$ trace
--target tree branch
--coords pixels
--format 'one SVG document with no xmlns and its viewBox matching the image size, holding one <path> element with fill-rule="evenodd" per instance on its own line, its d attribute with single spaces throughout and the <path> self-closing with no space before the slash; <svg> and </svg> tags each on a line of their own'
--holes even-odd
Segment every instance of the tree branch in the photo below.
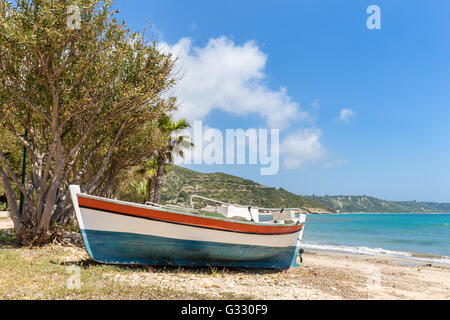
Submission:
<svg viewBox="0 0 450 320">
<path fill-rule="evenodd" d="M 24 195 L 24 198 L 26 202 L 30 205 L 32 205 L 32 201 L 22 184 L 14 173 L 10 166 L 8 164 L 1 148 L 0 149 L 0 161 L 3 165 L 5 169 L 6 173 L 9 177 L 11 179 L 12 179 L 19 189 Z"/>
<path fill-rule="evenodd" d="M 113 142 L 110 147 L 106 156 L 105 157 L 99 170 L 95 176 L 88 185 L 86 189 L 86 192 L 92 192 L 93 188 L 94 190 L 96 186 L 98 182 L 98 181 L 103 174 L 106 169 L 109 162 L 110 157 L 116 146 L 129 120 L 125 120 L 122 124 L 115 137 Z"/>
<path fill-rule="evenodd" d="M 14 90 L 11 88 L 10 88 L 13 93 L 17 96 L 32 110 L 36 112 L 40 115 L 48 122 L 51 124 L 52 122 L 50 118 L 42 111 L 36 106 L 28 99 L 15 90 Z"/>
</svg>

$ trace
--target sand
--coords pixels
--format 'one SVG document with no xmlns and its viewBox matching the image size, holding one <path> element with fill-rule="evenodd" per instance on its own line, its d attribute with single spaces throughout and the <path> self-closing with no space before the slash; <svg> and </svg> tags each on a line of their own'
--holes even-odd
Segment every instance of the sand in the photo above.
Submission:
<svg viewBox="0 0 450 320">
<path fill-rule="evenodd" d="M 9 229 L 14 227 L 13 224 L 12 220 L 7 216 L 7 212 L 0 212 L 0 229 Z"/>
<path fill-rule="evenodd" d="M 348 255 L 333 253 L 322 253 L 309 252 L 305 254 L 303 268 L 287 272 L 297 273 L 305 278 L 306 283 L 310 282 L 320 293 L 318 297 L 325 297 L 325 293 L 337 292 L 332 297 L 338 299 L 434 299 L 445 300 L 450 299 L 450 266 L 429 264 L 424 262 L 418 262 L 383 256 L 364 256 Z M 312 274 L 312 278 L 307 275 Z"/>
<path fill-rule="evenodd" d="M 353 256 L 330 253 L 305 252 L 304 257 L 304 263 L 302 267 L 280 272 L 261 271 L 256 273 L 249 271 L 237 273 L 226 272 L 222 277 L 220 268 L 215 277 L 193 274 L 186 278 L 180 279 L 178 274 L 168 274 L 155 272 L 154 276 L 148 277 L 147 281 L 155 278 L 169 288 L 174 289 L 193 290 L 202 294 L 222 296 L 219 292 L 231 292 L 235 295 L 248 296 L 254 299 L 301 299 L 316 300 L 320 299 L 335 300 L 350 299 L 354 300 L 365 299 L 386 299 L 390 300 L 405 299 L 450 299 L 450 268 L 445 266 L 436 266 L 423 264 L 413 265 L 409 262 L 382 257 Z"/>
<path fill-rule="evenodd" d="M 194 268 L 148 268 L 148 272 L 133 272 L 121 275 L 113 274 L 103 274 L 107 279 L 110 275 L 114 281 L 128 285 L 134 282 L 148 286 L 160 286 L 162 290 L 167 289 L 200 294 L 211 299 L 219 299 L 240 297 L 246 299 L 308 299 L 312 300 L 323 299 L 339 300 L 344 299 L 435 299 L 446 300 L 450 299 L 450 266 L 432 264 L 383 256 L 374 256 L 352 255 L 327 252 L 314 252 L 308 251 L 303 256 L 304 260 L 301 268 L 293 268 L 286 271 L 238 269 L 224 270 L 220 268 L 200 272 Z M 71 247 L 74 252 L 66 258 L 72 261 L 90 259 L 83 247 Z M 12 228 L 12 222 L 8 219 L 0 219 L 0 228 Z"/>
</svg>

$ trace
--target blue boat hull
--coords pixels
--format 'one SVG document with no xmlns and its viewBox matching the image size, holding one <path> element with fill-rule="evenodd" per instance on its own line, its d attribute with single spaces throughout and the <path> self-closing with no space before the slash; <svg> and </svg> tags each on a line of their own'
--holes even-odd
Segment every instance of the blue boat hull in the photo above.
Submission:
<svg viewBox="0 0 450 320">
<path fill-rule="evenodd" d="M 86 248 L 91 258 L 102 263 L 125 264 L 160 265 L 187 266 L 207 266 L 287 269 L 291 267 L 297 267 L 298 248 L 294 246 L 284 248 L 246 245 L 228 244 L 214 242 L 183 240 L 130 233 L 89 230 L 81 230 Z"/>
</svg>

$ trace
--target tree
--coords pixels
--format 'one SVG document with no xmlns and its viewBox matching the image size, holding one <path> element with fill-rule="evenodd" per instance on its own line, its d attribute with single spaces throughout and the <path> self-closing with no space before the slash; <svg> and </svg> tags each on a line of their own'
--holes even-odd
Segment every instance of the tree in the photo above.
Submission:
<svg viewBox="0 0 450 320">
<path fill-rule="evenodd" d="M 157 164 L 156 159 L 157 158 L 153 157 L 148 160 L 142 162 L 142 163 L 134 172 L 139 175 L 140 178 L 144 178 L 141 181 L 132 183 L 133 189 L 139 194 L 144 204 L 150 197 L 151 188 L 152 180 L 153 176 L 157 173 Z"/>
<path fill-rule="evenodd" d="M 79 184 L 84 192 L 107 196 L 114 195 L 119 173 L 152 156 L 165 145 L 165 133 L 161 132 L 157 118 L 176 109 L 176 98 L 167 96 L 167 92 L 174 83 L 172 75 L 173 61 L 170 56 L 159 52 L 155 42 L 146 43 L 142 34 L 128 32 L 124 24 L 117 23 L 109 1 L 91 0 L 71 1 L 19 0 L 13 5 L 0 0 L 0 137 L 9 136 L 4 140 L 0 140 L 0 179 L 6 195 L 17 238 L 23 243 L 45 243 L 53 237 L 52 223 L 70 221 L 71 205 L 68 189 L 69 184 Z M 14 154 L 24 146 L 28 149 L 27 178 L 24 186 L 19 179 Z M 80 29 L 69 27 L 67 21 L 71 6 L 77 6 L 80 10 Z M 17 204 L 19 193 L 24 194 L 24 211 L 20 214 Z M 29 138 L 25 139 L 23 134 L 27 129 Z"/>
<path fill-rule="evenodd" d="M 162 179 L 164 174 L 164 170 L 166 162 L 173 163 L 175 155 L 176 156 L 184 157 L 184 149 L 191 148 L 194 144 L 189 141 L 189 137 L 178 133 L 190 127 L 190 125 L 185 118 L 175 122 L 169 115 L 163 115 L 159 121 L 159 129 L 165 139 L 165 143 L 157 152 L 155 156 L 156 158 L 156 171 L 153 176 L 149 196 L 149 202 L 160 203 L 161 197 Z"/>
<path fill-rule="evenodd" d="M 131 185 L 136 194 L 139 199 L 141 199 L 141 203 L 145 203 L 150 189 L 151 180 L 147 179 L 143 179 L 145 180 L 140 180 L 139 182 L 135 182 L 131 183 Z"/>
</svg>

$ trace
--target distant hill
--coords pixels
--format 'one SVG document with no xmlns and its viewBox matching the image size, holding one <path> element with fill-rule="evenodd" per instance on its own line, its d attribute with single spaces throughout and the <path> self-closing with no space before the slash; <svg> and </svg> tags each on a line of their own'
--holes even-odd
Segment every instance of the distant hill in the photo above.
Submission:
<svg viewBox="0 0 450 320">
<path fill-rule="evenodd" d="M 191 194 L 197 194 L 216 199 L 225 202 L 262 207 L 289 208 L 299 208 L 311 213 L 333 213 L 326 205 L 309 198 L 296 195 L 285 190 L 267 187 L 250 180 L 222 173 L 202 173 L 176 166 L 171 166 L 171 169 L 164 178 L 161 203 L 180 203 L 188 205 Z"/>
<path fill-rule="evenodd" d="M 330 208 L 338 213 L 341 212 L 351 213 L 355 212 L 370 213 L 450 213 L 450 203 L 417 202 L 415 201 L 388 201 L 366 196 L 309 196 L 308 198 L 319 202 Z"/>
</svg>

